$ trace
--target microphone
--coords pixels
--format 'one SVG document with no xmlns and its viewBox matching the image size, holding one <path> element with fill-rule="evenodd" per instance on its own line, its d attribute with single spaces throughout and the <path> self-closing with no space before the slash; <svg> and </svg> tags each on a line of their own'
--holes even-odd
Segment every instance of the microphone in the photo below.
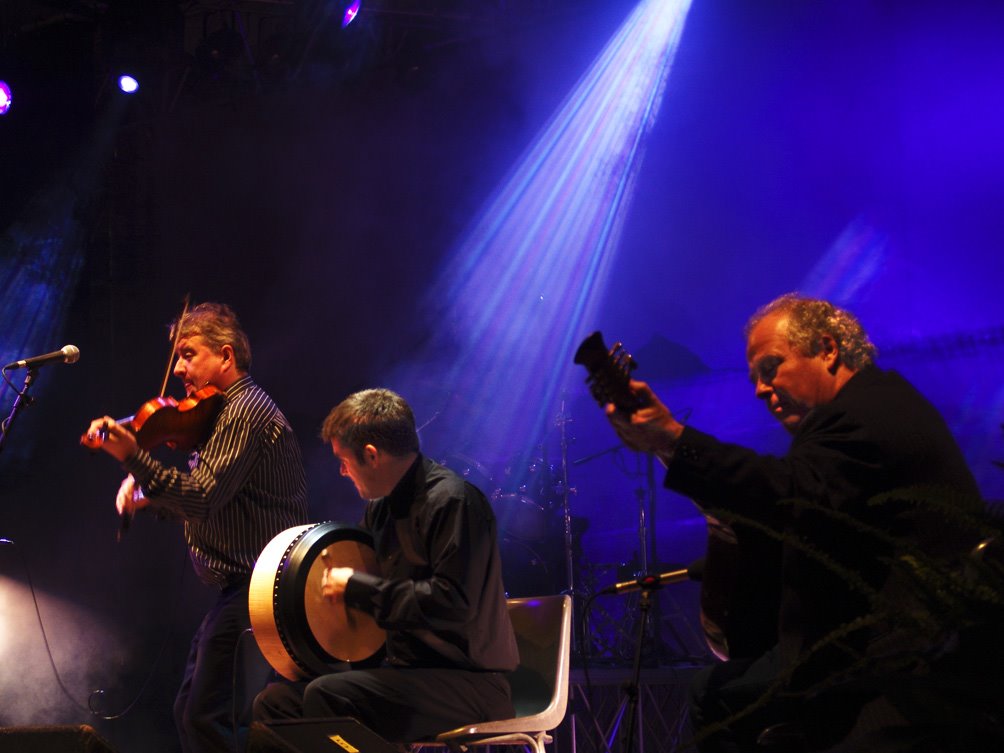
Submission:
<svg viewBox="0 0 1004 753">
<path fill-rule="evenodd" d="M 700 573 L 692 567 L 671 571 L 660 574 L 652 574 L 644 575 L 635 579 L 614 584 L 598 591 L 597 595 L 626 593 L 641 590 L 656 590 L 667 584 L 675 583 L 687 580 L 700 580 Z"/>
<path fill-rule="evenodd" d="M 80 352 L 76 346 L 72 345 L 65 345 L 61 350 L 13 362 L 8 364 L 3 367 L 3 371 L 25 368 L 33 369 L 50 363 L 59 361 L 71 364 L 79 360 Z"/>
</svg>

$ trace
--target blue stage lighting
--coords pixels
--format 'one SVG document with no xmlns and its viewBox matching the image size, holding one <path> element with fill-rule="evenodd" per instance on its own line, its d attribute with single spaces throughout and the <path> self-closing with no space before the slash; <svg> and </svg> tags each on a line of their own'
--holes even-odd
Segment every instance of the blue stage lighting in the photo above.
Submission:
<svg viewBox="0 0 1004 753">
<path fill-rule="evenodd" d="M 12 103 L 12 92 L 8 84 L 0 79 L 0 115 L 4 115 L 10 110 Z"/>
<path fill-rule="evenodd" d="M 134 94 L 139 88 L 139 83 L 137 79 L 128 74 L 122 74 L 118 80 L 118 84 L 121 91 L 126 94 Z"/>
<path fill-rule="evenodd" d="M 594 319 L 628 211 L 647 136 L 657 116 L 669 71 L 689 8 L 689 0 L 642 0 L 561 105 L 447 263 L 428 301 L 439 351 L 457 355 L 437 378 L 463 396 L 469 409 L 450 428 L 450 442 L 457 448 L 477 448 L 487 458 L 503 457 L 515 447 L 531 447 L 558 410 L 563 385 L 580 375 L 572 369 L 572 352 L 588 330 L 598 326 Z M 401 375 L 400 386 L 406 391 L 424 375 Z"/>
<path fill-rule="evenodd" d="M 827 299 L 853 308 L 855 302 L 861 298 L 887 263 L 889 254 L 887 237 L 863 218 L 857 218 L 849 224 L 821 258 L 815 264 L 797 289 L 808 295 Z"/>
<path fill-rule="evenodd" d="M 108 159 L 114 148 L 118 126 L 125 108 L 121 99 L 116 97 L 109 107 L 99 108 L 98 117 L 82 140 L 80 149 L 46 185 L 24 201 L 13 222 L 0 230 L 0 290 L 5 291 L 0 303 L 0 364 L 15 361 L 30 353 L 51 351 L 53 342 L 60 341 L 86 255 L 88 232 L 86 207 L 91 206 L 102 189 Z M 13 441 L 9 436 L 0 458 L 0 478 L 8 462 L 21 462 L 31 457 L 37 433 L 21 428 Z M 19 384 L 12 385 L 0 380 L 0 416 L 10 414 Z M 34 397 L 43 397 L 47 388 L 45 381 L 39 380 Z"/>
<path fill-rule="evenodd" d="M 348 6 L 345 11 L 342 19 L 341 26 L 343 28 L 347 27 L 357 16 L 361 6 L 361 0 L 353 0 Z"/>
</svg>

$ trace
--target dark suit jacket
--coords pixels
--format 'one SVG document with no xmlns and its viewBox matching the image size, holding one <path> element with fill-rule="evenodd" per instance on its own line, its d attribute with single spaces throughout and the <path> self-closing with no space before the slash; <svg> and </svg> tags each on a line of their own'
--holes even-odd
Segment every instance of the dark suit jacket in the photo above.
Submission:
<svg viewBox="0 0 1004 753">
<path fill-rule="evenodd" d="M 833 401 L 812 411 L 799 426 L 785 457 L 762 455 L 740 446 L 724 443 L 687 426 L 667 470 L 665 486 L 713 508 L 723 508 L 764 523 L 785 535 L 780 573 L 779 643 L 783 662 L 789 662 L 834 628 L 869 611 L 869 595 L 882 589 L 889 573 L 889 557 L 910 547 L 945 556 L 960 555 L 973 543 L 969 538 L 944 535 L 943 517 L 927 512 L 904 516 L 904 504 L 868 504 L 877 495 L 902 488 L 921 486 L 951 490 L 957 497 L 952 503 L 980 508 L 978 487 L 939 412 L 899 374 L 871 366 L 854 375 Z M 890 535 L 888 541 L 867 531 L 867 526 Z M 858 636 L 857 646 L 872 636 Z"/>
</svg>

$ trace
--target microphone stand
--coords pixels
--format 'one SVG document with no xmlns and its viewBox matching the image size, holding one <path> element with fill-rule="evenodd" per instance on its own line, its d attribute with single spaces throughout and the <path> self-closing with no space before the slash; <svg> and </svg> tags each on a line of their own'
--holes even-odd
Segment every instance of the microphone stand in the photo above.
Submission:
<svg viewBox="0 0 1004 753">
<path fill-rule="evenodd" d="M 37 373 L 37 369 L 33 367 L 28 369 L 22 389 L 19 391 L 15 389 L 17 396 L 15 400 L 10 414 L 0 425 L 0 452 L 2 452 L 11 427 L 17 416 L 24 407 L 32 404 L 33 400 L 28 393 Z M 6 380 L 6 374 L 4 376 Z"/>
<path fill-rule="evenodd" d="M 631 753 L 635 735 L 638 712 L 638 701 L 642 653 L 651 601 L 651 592 L 662 586 L 657 579 L 654 585 L 641 587 L 639 606 L 638 634 L 633 659 L 632 674 L 629 682 L 625 684 L 624 691 L 627 698 L 627 711 L 628 723 L 624 737 L 622 753 Z"/>
<path fill-rule="evenodd" d="M 651 453 L 646 453 L 647 518 L 644 511 L 644 505 L 639 499 L 639 504 L 643 511 L 641 515 L 643 531 L 639 534 L 643 537 L 641 544 L 644 553 L 642 571 L 646 573 L 661 571 L 662 566 L 658 558 L 656 546 L 657 506 L 657 488 L 655 465 L 655 456 Z M 659 600 L 655 599 L 652 606 L 653 612 L 650 616 L 652 628 L 652 653 L 658 665 L 669 653 L 662 634 L 662 621 Z"/>
</svg>

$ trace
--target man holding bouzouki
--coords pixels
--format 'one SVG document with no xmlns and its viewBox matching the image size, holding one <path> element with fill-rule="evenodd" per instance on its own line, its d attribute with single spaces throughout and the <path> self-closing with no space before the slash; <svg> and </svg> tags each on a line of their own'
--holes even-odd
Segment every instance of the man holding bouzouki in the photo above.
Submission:
<svg viewBox="0 0 1004 753">
<path fill-rule="evenodd" d="M 780 543 L 781 559 L 773 575 L 781 588 L 775 645 L 760 656 L 743 657 L 704 669 L 696 678 L 691 691 L 692 719 L 701 751 L 755 751 L 761 731 L 780 722 L 802 722 L 797 731 L 806 750 L 825 748 L 846 734 L 863 704 L 872 698 L 839 673 L 870 656 L 889 624 L 873 617 L 898 597 L 891 563 L 908 552 L 945 564 L 958 562 L 973 542 L 964 532 L 952 530 L 938 510 L 876 495 L 908 489 L 949 497 L 958 510 L 978 511 L 981 506 L 977 485 L 946 425 L 934 407 L 898 374 L 874 366 L 875 350 L 855 316 L 824 301 L 787 294 L 760 309 L 748 323 L 746 357 L 755 394 L 792 436 L 790 450 L 779 458 L 720 441 L 678 421 L 645 382 L 624 379 L 630 396 L 607 404 L 607 416 L 620 437 L 630 448 L 655 454 L 666 466 L 665 486 L 695 500 L 707 511 L 720 512 Z"/>
</svg>

